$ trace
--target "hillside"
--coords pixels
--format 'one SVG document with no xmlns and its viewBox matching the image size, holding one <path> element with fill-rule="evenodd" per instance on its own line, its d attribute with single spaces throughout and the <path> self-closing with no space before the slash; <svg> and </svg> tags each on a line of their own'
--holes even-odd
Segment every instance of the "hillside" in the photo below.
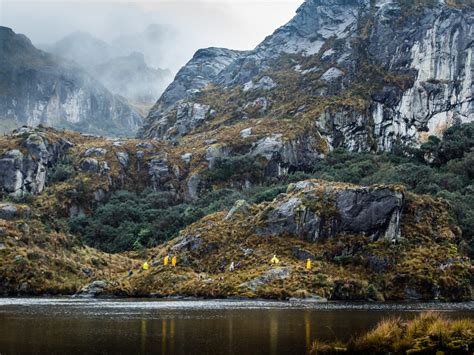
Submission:
<svg viewBox="0 0 474 355">
<path fill-rule="evenodd" d="M 279 298 L 304 297 L 339 299 L 437 299 L 452 300 L 471 299 L 472 266 L 463 246 L 462 234 L 446 201 L 413 194 L 400 185 L 376 185 L 368 187 L 311 179 L 293 183 L 275 193 L 271 184 L 261 186 L 262 202 L 252 204 L 227 196 L 227 203 L 216 193 L 212 202 L 201 197 L 182 209 L 176 204 L 189 198 L 187 182 L 179 175 L 186 163 L 180 155 L 180 147 L 144 140 L 109 140 L 42 128 L 34 129 L 24 128 L 0 140 L 2 173 L 0 179 L 3 195 L 0 211 L 2 219 L 0 242 L 1 263 L 0 288 L 3 294 L 74 293 L 93 281 L 106 281 L 94 284 L 83 292 L 140 296 L 151 295 L 188 295 L 212 297 L 242 296 Z M 210 206 L 202 220 L 197 210 L 200 201 L 228 211 L 213 213 Z M 164 255 L 177 256 L 178 264 L 176 268 L 162 266 Z M 109 254 L 84 245 L 84 241 L 102 248 L 114 246 L 119 253 Z M 143 192 L 148 204 L 130 195 L 120 195 L 119 190 Z M 162 239 L 157 235 L 173 228 L 173 223 L 178 223 L 176 233 Z M 106 216 L 104 223 L 88 224 L 92 216 Z M 269 264 L 273 254 L 281 261 L 277 266 Z M 140 265 L 147 260 L 151 266 L 149 270 L 141 270 Z M 312 270 L 306 270 L 307 258 L 312 259 Z M 148 225 L 140 219 L 149 217 L 153 223 Z M 235 272 L 228 271 L 231 262 L 235 262 Z M 88 231 L 93 231 L 92 239 L 85 238 Z M 173 214 L 167 208 L 177 206 Z M 179 219 L 188 215 L 188 222 Z M 165 240 L 179 234 L 177 239 Z"/>
<path fill-rule="evenodd" d="M 315 300 L 472 300 L 474 241 L 474 113 L 472 103 L 472 41 L 474 18 L 472 7 L 460 1 L 424 1 L 307 0 L 289 23 L 281 27 L 250 52 L 218 48 L 200 49 L 181 70 L 151 110 L 136 139 L 113 139 L 42 127 L 22 127 L 0 139 L 0 224 L 0 294 L 80 293 L 87 295 L 242 297 L 284 298 L 305 297 Z M 177 257 L 177 266 L 163 265 L 165 256 Z M 450 48 L 449 56 L 440 48 Z"/>
<path fill-rule="evenodd" d="M 67 128 L 89 133 L 121 136 L 119 135 L 132 136 L 141 124 L 142 119 L 138 112 L 121 96 L 114 95 L 76 64 L 58 58 L 35 48 L 26 36 L 14 33 L 11 29 L 0 26 L 0 123 L 6 130 L 26 124 L 32 126 L 41 124 L 58 128 Z"/>
</svg>

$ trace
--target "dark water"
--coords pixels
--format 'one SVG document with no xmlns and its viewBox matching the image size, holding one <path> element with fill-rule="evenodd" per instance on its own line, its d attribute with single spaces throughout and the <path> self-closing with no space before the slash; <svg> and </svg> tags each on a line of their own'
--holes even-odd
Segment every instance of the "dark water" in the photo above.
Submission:
<svg viewBox="0 0 474 355">
<path fill-rule="evenodd" d="M 147 353 L 162 354 L 305 354 L 315 338 L 329 340 L 337 338 L 342 340 L 372 328 L 381 318 L 391 315 L 399 315 L 405 318 L 411 318 L 424 309 L 438 309 L 452 317 L 474 317 L 474 303 L 450 304 L 315 304 L 290 302 L 193 300 L 189 301 L 152 300 L 92 300 L 35 298 L 31 299 L 0 299 L 0 354 L 143 354 Z"/>
</svg>

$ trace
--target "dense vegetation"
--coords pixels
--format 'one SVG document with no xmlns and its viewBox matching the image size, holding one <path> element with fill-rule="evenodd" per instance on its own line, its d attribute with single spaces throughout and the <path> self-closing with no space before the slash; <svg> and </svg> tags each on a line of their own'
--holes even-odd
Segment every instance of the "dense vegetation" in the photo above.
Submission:
<svg viewBox="0 0 474 355">
<path fill-rule="evenodd" d="M 87 244 L 109 252 L 118 252 L 126 250 L 136 250 L 153 247 L 166 241 L 177 235 L 182 228 L 196 221 L 204 216 L 221 210 L 230 208 L 237 199 L 245 199 L 256 203 L 266 200 L 271 200 L 278 194 L 285 190 L 287 186 L 267 188 L 263 187 L 242 191 L 230 189 L 222 189 L 209 193 L 197 201 L 191 202 L 177 200 L 175 195 L 168 192 L 156 192 L 152 190 L 146 190 L 138 194 L 133 192 L 119 191 L 104 205 L 98 208 L 92 216 L 81 216 L 71 219 L 70 223 L 71 231 L 78 233 L 82 236 Z"/>
<path fill-rule="evenodd" d="M 441 197 L 451 202 L 454 213 L 462 230 L 465 242 L 464 249 L 472 254 L 474 249 L 474 123 L 454 126 L 445 131 L 443 138 L 430 137 L 428 141 L 416 149 L 395 147 L 392 152 L 380 154 L 364 153 L 355 153 L 339 150 L 330 153 L 310 170 L 294 172 L 280 181 L 248 189 L 226 188 L 210 192 L 195 202 L 178 200 L 174 194 L 147 190 L 139 194 L 122 191 L 118 192 L 104 205 L 98 208 L 93 215 L 74 218 L 70 223 L 72 231 L 81 235 L 88 244 L 107 251 L 115 252 L 154 246 L 172 238 L 184 227 L 210 213 L 230 208 L 236 199 L 245 199 L 251 203 L 256 203 L 271 200 L 286 189 L 288 183 L 308 178 L 316 178 L 360 184 L 403 184 L 413 192 Z M 253 181 L 260 180 L 263 175 L 262 166 L 247 156 L 220 159 L 206 175 L 210 183 L 249 178 Z M 67 171 L 57 172 L 59 181 Z"/>
</svg>

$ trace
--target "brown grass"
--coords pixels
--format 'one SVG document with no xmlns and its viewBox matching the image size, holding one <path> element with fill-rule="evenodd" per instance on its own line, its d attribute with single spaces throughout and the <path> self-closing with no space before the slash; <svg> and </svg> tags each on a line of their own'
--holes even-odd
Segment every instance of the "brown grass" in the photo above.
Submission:
<svg viewBox="0 0 474 355">
<path fill-rule="evenodd" d="M 438 354 L 438 352 L 468 354 L 474 350 L 474 320 L 469 318 L 452 320 L 437 312 L 429 311 L 418 315 L 414 320 L 404 321 L 400 316 L 383 320 L 373 329 L 361 336 L 352 339 L 346 343 L 337 342 L 328 344 L 317 341 L 313 343 L 311 352 L 315 354 L 321 354 L 342 352 L 347 353 L 370 353 L 413 354 L 421 353 Z"/>
</svg>

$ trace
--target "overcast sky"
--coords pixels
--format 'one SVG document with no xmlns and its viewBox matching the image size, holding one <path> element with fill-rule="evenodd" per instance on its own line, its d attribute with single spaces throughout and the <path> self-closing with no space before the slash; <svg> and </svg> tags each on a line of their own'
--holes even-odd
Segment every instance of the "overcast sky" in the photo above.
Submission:
<svg viewBox="0 0 474 355">
<path fill-rule="evenodd" d="M 168 0 L 136 1 L 106 0 L 99 1 L 83 0 L 79 1 L 63 0 L 44 1 L 40 0 L 0 0 L 0 25 L 12 27 L 15 32 L 25 34 L 36 44 L 52 43 L 77 30 L 89 32 L 99 38 L 106 40 L 111 40 L 122 34 L 143 31 L 150 23 L 168 24 L 179 32 L 179 38 L 173 43 L 175 56 L 166 63 L 171 66 L 184 64 L 198 48 L 214 46 L 238 49 L 251 49 L 277 28 L 292 18 L 296 10 L 303 0 L 214 0 Z"/>
</svg>

